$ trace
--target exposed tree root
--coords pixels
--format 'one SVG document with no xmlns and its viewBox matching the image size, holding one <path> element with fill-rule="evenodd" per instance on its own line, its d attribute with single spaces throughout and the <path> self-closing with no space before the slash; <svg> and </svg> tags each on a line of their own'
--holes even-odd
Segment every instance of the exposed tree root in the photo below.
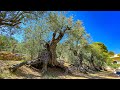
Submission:
<svg viewBox="0 0 120 90">
<path fill-rule="evenodd" d="M 8 69 L 12 72 L 15 72 L 18 68 L 24 65 L 30 65 L 28 66 L 33 67 L 37 69 L 41 69 L 43 67 L 43 63 L 38 61 L 38 59 L 35 60 L 27 61 L 17 64 L 13 65 Z M 69 67 L 65 66 L 63 63 L 57 62 L 56 63 L 54 66 L 51 64 L 49 62 L 47 66 L 50 67 L 56 67 L 61 69 L 65 71 L 66 74 L 69 73 L 73 72 L 71 71 L 70 71 Z"/>
</svg>

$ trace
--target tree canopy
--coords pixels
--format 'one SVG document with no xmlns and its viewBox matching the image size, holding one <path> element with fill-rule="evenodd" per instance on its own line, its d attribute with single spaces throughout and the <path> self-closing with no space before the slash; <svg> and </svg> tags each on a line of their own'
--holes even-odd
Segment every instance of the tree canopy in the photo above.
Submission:
<svg viewBox="0 0 120 90">
<path fill-rule="evenodd" d="M 47 11 L 0 11 L 0 33 L 9 36 L 7 35 L 11 36 L 15 34 L 16 33 L 20 32 L 22 29 L 19 30 L 19 27 L 20 29 L 23 25 L 21 24 L 24 24 L 29 21 L 32 20 L 36 20 L 40 18 L 41 16 L 42 18 L 42 15 Z"/>
<path fill-rule="evenodd" d="M 100 42 L 94 42 L 95 45 L 99 45 L 100 46 L 102 51 L 107 53 L 108 51 L 107 47 L 102 43 Z"/>
</svg>

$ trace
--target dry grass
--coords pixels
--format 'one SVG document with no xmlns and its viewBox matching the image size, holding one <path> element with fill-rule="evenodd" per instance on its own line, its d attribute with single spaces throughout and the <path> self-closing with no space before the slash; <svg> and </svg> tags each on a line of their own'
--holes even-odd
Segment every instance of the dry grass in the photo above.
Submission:
<svg viewBox="0 0 120 90">
<path fill-rule="evenodd" d="M 0 60 L 19 60 L 17 61 L 22 60 L 23 56 L 17 55 L 11 52 L 5 51 L 0 51 Z"/>
</svg>

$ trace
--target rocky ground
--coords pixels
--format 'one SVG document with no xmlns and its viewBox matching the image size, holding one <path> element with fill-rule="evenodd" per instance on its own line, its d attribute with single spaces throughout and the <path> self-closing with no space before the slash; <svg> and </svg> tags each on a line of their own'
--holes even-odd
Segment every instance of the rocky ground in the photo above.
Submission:
<svg viewBox="0 0 120 90">
<path fill-rule="evenodd" d="M 67 74 L 65 74 L 64 71 L 60 70 L 62 69 L 54 68 L 48 68 L 48 72 L 43 76 L 41 73 L 41 70 L 38 70 L 34 68 L 31 68 L 27 66 L 23 66 L 21 67 L 15 72 L 14 73 L 10 72 L 8 68 L 12 65 L 15 64 L 20 63 L 20 61 L 9 61 L 5 60 L 7 61 L 0 60 L 0 78 L 3 79 L 120 79 L 120 77 L 115 74 L 111 71 L 108 71 L 98 72 L 94 74 L 90 74 L 76 73 L 71 74 L 73 75 Z"/>
</svg>

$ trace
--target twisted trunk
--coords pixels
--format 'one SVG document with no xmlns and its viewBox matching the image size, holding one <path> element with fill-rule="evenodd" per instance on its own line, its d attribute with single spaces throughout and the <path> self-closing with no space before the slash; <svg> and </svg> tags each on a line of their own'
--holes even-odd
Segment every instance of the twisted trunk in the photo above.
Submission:
<svg viewBox="0 0 120 90">
<path fill-rule="evenodd" d="M 59 67 L 65 70 L 66 73 L 71 72 L 67 69 L 69 68 L 65 66 L 61 63 L 57 61 L 57 56 L 56 51 L 57 43 L 61 40 L 64 35 L 65 31 L 64 32 L 60 32 L 58 37 L 55 39 L 56 33 L 53 33 L 53 37 L 51 42 L 50 45 L 50 50 L 52 54 L 52 58 L 49 62 L 50 65 Z"/>
<path fill-rule="evenodd" d="M 71 73 L 71 72 L 68 68 L 68 67 L 63 65 L 63 64 L 58 62 L 56 58 L 57 58 L 56 50 L 57 44 L 62 38 L 64 35 L 65 31 L 71 29 L 67 27 L 67 28 L 62 31 L 60 31 L 59 36 L 56 38 L 55 39 L 56 33 L 55 31 L 53 34 L 53 36 L 51 42 L 49 44 L 50 47 L 49 48 L 52 55 L 52 57 L 49 61 L 48 64 L 50 65 L 59 67 L 65 70 L 66 73 L 69 73 L 67 72 Z M 14 65 L 13 67 L 9 68 L 14 71 L 18 68 L 26 64 L 28 64 L 32 66 L 35 65 L 40 66 L 37 64 L 41 64 L 41 62 L 39 62 L 39 58 L 38 58 L 35 60 L 29 61 L 29 64 L 28 61 L 27 61 L 23 63 L 21 63 L 17 65 Z M 46 66 L 45 65 L 45 67 L 46 67 Z"/>
</svg>

